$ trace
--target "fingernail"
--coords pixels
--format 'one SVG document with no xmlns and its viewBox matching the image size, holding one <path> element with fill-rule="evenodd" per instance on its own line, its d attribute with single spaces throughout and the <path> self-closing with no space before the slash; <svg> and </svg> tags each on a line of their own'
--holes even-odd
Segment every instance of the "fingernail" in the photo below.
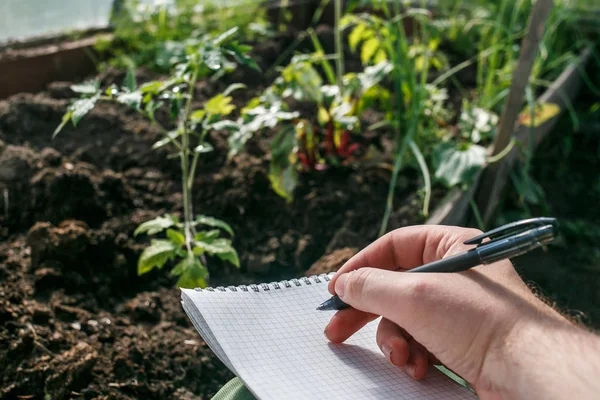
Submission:
<svg viewBox="0 0 600 400">
<path fill-rule="evenodd" d="M 335 291 L 337 296 L 341 298 L 343 298 L 343 297 L 345 293 L 345 283 L 347 278 L 347 274 L 342 274 L 337 280 L 335 286 Z"/>
<path fill-rule="evenodd" d="M 381 348 L 382 351 L 387 360 L 392 364 L 394 364 L 392 360 L 392 348 L 389 344 L 385 343 L 384 343 Z"/>
</svg>

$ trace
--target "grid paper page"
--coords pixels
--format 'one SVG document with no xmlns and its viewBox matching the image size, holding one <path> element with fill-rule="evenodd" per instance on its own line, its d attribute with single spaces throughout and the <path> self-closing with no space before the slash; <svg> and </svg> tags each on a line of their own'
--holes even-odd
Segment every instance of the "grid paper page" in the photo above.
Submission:
<svg viewBox="0 0 600 400">
<path fill-rule="evenodd" d="M 328 342 L 323 333 L 325 327 L 334 312 L 316 311 L 316 306 L 329 297 L 326 281 L 285 288 L 245 292 L 241 291 L 212 292 L 206 291 L 183 290 L 182 296 L 184 308 L 203 337 L 219 356 L 259 399 L 326 399 L 330 400 L 375 399 L 437 399 L 442 400 L 477 399 L 473 393 L 453 382 L 433 368 L 423 381 L 415 381 L 387 362 L 376 344 L 375 335 L 378 320 L 369 324 L 343 344 L 338 345 Z"/>
</svg>

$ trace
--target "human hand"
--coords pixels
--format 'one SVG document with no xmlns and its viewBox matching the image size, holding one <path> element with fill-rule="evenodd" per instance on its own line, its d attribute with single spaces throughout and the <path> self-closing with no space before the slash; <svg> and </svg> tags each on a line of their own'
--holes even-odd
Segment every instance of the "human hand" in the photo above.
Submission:
<svg viewBox="0 0 600 400">
<path fill-rule="evenodd" d="M 435 226 L 416 226 L 396 230 L 379 239 L 347 262 L 338 272 L 329 284 L 329 291 L 353 307 L 336 313 L 325 330 L 326 336 L 334 343 L 343 342 L 367 323 L 382 315 L 375 340 L 388 360 L 416 379 L 424 378 L 430 363 L 441 363 L 467 380 L 481 396 L 500 393 L 504 390 L 502 386 L 512 373 L 507 366 L 522 337 L 532 338 L 530 332 L 543 332 L 551 327 L 560 330 L 575 328 L 559 314 L 534 296 L 518 275 L 508 260 L 458 273 L 426 273 L 407 274 L 391 271 L 399 267 L 406 270 L 473 248 L 462 243 L 481 233 L 472 229 Z"/>
</svg>

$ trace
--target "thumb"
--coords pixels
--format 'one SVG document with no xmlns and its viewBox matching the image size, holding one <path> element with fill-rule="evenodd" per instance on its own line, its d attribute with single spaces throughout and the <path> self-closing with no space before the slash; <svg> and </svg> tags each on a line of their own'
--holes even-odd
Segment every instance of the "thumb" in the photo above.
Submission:
<svg viewBox="0 0 600 400">
<path fill-rule="evenodd" d="M 344 302 L 361 311 L 379 315 L 391 320 L 399 325 L 409 329 L 416 321 L 415 316 L 430 314 L 435 307 L 435 301 L 434 297 L 439 286 L 437 277 L 432 274 L 425 278 L 420 274 L 414 274 L 384 270 L 376 268 L 363 268 L 340 275 L 335 284 L 335 292 Z"/>
</svg>

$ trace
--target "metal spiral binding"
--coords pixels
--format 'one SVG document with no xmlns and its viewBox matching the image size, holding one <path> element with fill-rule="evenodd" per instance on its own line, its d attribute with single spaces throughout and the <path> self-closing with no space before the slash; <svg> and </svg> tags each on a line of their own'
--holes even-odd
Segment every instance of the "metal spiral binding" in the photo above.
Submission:
<svg viewBox="0 0 600 400">
<path fill-rule="evenodd" d="M 203 292 L 203 291 L 210 292 L 239 292 L 237 291 L 245 292 L 266 292 L 272 290 L 280 290 L 295 287 L 308 286 L 314 283 L 317 284 L 324 282 L 329 282 L 334 273 L 327 274 L 313 275 L 309 277 L 295 278 L 278 282 L 233 286 L 227 286 L 209 287 L 204 289 L 200 288 L 195 288 L 196 291 Z"/>
</svg>

